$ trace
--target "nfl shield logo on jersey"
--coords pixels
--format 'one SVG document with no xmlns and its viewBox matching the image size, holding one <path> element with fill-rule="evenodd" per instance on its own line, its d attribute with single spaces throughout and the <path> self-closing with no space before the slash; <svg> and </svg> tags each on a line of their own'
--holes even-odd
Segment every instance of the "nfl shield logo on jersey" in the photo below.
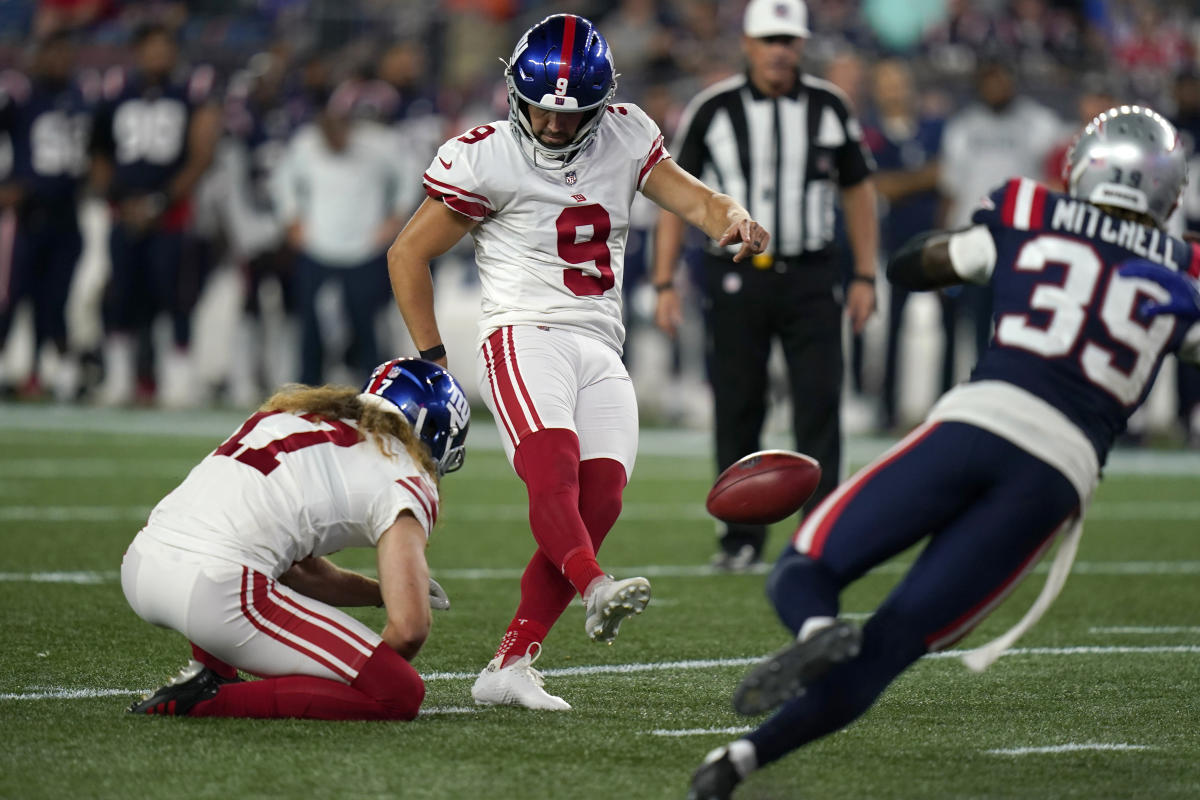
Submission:
<svg viewBox="0 0 1200 800">
<path fill-rule="evenodd" d="M 565 175 L 565 181 L 567 185 L 572 185 L 576 184 L 577 180 L 576 170 L 569 170 Z"/>
</svg>

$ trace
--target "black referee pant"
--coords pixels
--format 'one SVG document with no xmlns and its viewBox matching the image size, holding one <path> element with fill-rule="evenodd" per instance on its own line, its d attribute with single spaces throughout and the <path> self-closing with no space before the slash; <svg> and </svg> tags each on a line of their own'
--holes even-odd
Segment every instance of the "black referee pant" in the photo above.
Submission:
<svg viewBox="0 0 1200 800">
<path fill-rule="evenodd" d="M 718 473 L 745 455 L 761 449 L 761 434 L 767 411 L 768 363 L 773 338 L 779 338 L 786 361 L 796 450 L 816 458 L 822 466 L 821 482 L 806 507 L 811 509 L 835 488 L 839 477 L 841 440 L 839 410 L 843 377 L 842 308 L 833 291 L 841 275 L 834 259 L 826 254 L 777 259 L 774 265 L 764 269 L 723 256 L 705 255 L 706 364 L 715 400 L 716 453 Z M 728 525 L 720 540 L 721 549 L 732 555 L 749 543 L 760 555 L 766 540 L 767 526 Z"/>
</svg>

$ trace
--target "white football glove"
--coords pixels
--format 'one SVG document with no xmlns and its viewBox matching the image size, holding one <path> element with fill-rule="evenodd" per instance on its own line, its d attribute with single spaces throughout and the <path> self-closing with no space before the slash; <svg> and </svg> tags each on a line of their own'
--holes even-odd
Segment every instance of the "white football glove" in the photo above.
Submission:
<svg viewBox="0 0 1200 800">
<path fill-rule="evenodd" d="M 450 607 L 450 600 L 447 594 L 441 585 L 431 577 L 429 580 L 429 598 L 431 610 L 448 610 Z"/>
</svg>

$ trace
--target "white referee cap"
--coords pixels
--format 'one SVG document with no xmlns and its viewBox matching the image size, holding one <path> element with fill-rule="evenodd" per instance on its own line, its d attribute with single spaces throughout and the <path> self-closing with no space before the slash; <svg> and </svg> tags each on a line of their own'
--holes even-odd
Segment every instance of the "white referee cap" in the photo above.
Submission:
<svg viewBox="0 0 1200 800">
<path fill-rule="evenodd" d="M 780 35 L 807 38 L 812 34 L 807 26 L 807 8 L 803 0 L 751 0 L 746 8 L 744 19 L 744 34 L 751 38 L 760 38 Z"/>
</svg>

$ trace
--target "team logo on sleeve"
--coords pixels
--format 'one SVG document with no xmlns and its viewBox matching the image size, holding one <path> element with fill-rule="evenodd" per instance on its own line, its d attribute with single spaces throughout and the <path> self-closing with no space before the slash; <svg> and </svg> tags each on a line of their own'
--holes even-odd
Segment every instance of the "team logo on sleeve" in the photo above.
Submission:
<svg viewBox="0 0 1200 800">
<path fill-rule="evenodd" d="M 575 170 L 569 170 L 565 175 L 565 181 L 567 185 L 571 186 L 577 184 L 577 175 Z"/>
</svg>

